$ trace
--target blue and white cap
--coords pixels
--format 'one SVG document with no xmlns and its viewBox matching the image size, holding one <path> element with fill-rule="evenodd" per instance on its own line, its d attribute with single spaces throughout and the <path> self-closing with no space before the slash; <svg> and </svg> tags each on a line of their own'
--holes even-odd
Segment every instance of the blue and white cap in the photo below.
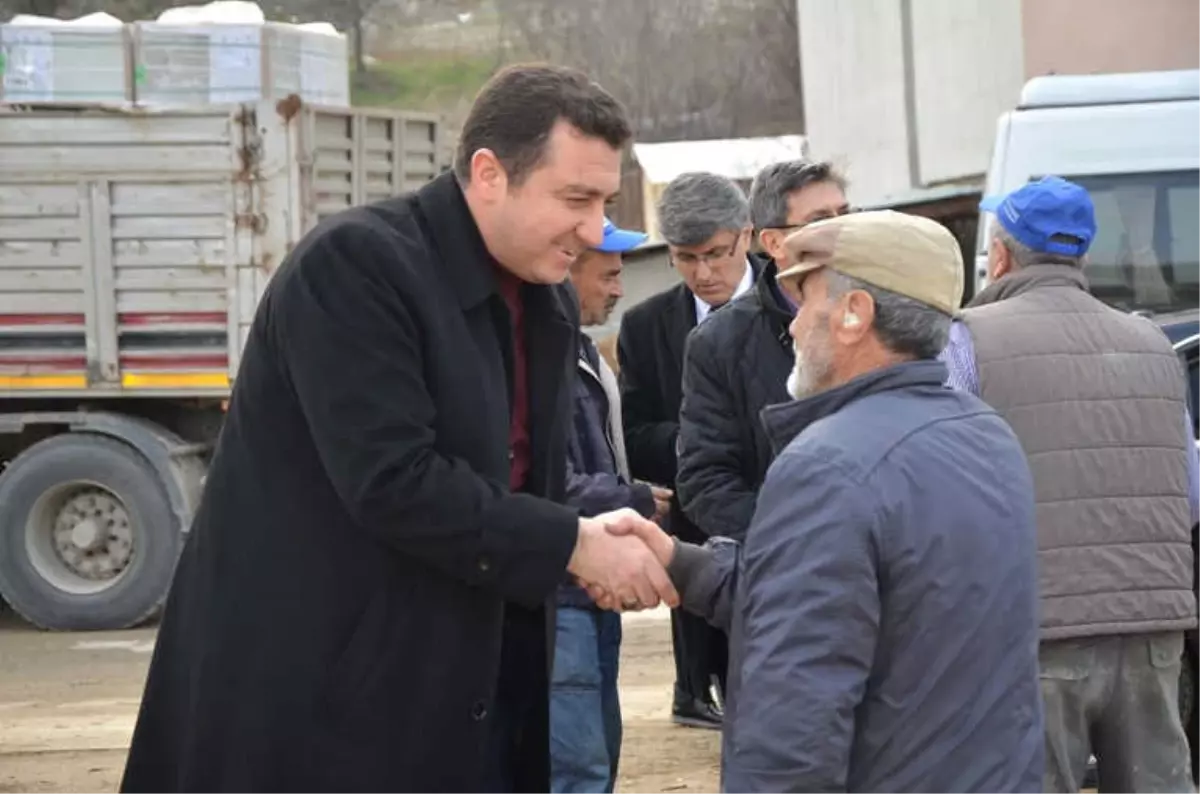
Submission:
<svg viewBox="0 0 1200 794">
<path fill-rule="evenodd" d="M 647 239 L 648 235 L 642 232 L 620 229 L 607 218 L 605 218 L 603 228 L 603 240 L 594 250 L 605 253 L 624 253 L 635 248 Z"/>
</svg>

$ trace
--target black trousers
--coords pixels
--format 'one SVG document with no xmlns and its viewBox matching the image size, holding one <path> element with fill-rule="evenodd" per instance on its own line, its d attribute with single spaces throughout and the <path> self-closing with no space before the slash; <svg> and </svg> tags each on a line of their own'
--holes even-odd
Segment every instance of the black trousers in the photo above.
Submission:
<svg viewBox="0 0 1200 794">
<path fill-rule="evenodd" d="M 704 619 L 676 608 L 671 614 L 673 654 L 676 668 L 675 703 L 681 705 L 691 699 L 711 701 L 709 685 L 716 679 L 723 699 L 726 689 L 726 679 L 728 663 L 728 639 L 724 632 L 712 626 Z M 671 533 L 684 542 L 702 544 L 708 540 L 708 536 L 684 517 L 677 504 L 673 504 L 670 523 Z"/>
<path fill-rule="evenodd" d="M 676 608 L 671 613 L 673 650 L 676 670 L 675 702 L 680 705 L 692 699 L 711 701 L 709 685 L 716 679 L 723 699 L 726 687 L 728 643 L 725 633 L 708 624 L 704 619 Z"/>
</svg>

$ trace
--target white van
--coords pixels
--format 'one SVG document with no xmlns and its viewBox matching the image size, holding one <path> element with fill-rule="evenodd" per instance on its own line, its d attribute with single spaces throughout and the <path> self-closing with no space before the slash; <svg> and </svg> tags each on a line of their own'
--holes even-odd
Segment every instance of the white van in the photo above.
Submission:
<svg viewBox="0 0 1200 794">
<path fill-rule="evenodd" d="M 1059 175 L 1088 188 L 1096 205 L 1098 232 L 1088 254 L 1088 276 L 1094 295 L 1117 308 L 1160 314 L 1197 309 L 1200 296 L 1200 70 L 1120 74 L 1040 77 L 1030 80 L 1023 89 L 1018 108 L 1000 116 L 984 195 L 1004 194 L 1045 175 Z M 976 289 L 986 286 L 987 250 L 995 217 L 982 212 L 977 236 Z"/>
</svg>

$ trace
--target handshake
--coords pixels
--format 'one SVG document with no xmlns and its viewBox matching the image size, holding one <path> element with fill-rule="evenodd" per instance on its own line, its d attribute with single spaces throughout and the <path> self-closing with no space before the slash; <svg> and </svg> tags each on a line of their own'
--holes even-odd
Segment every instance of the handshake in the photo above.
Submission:
<svg viewBox="0 0 1200 794">
<path fill-rule="evenodd" d="M 663 602 L 674 608 L 679 605 L 679 597 L 666 572 L 674 553 L 674 542 L 656 523 L 627 508 L 580 520 L 577 543 L 567 568 L 598 606 L 615 611 L 629 611 L 652 608 Z"/>
</svg>

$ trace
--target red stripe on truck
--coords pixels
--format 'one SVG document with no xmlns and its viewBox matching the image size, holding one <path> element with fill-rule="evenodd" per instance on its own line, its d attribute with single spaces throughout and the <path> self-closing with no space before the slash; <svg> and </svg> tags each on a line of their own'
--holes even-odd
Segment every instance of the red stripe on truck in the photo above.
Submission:
<svg viewBox="0 0 1200 794">
<path fill-rule="evenodd" d="M 25 326 L 48 325 L 84 325 L 85 319 L 84 314 L 0 314 L 0 326 Z"/>
<path fill-rule="evenodd" d="M 32 371 L 82 371 L 86 369 L 86 356 L 21 356 L 5 355 L 0 357 L 0 369 L 9 371 L 16 369 L 27 372 Z"/>
<path fill-rule="evenodd" d="M 133 326 L 142 325 L 197 324 L 211 324 L 224 325 L 227 321 L 227 315 L 222 312 L 173 312 L 169 313 L 118 313 L 118 324 L 123 325 Z"/>
<path fill-rule="evenodd" d="M 142 356 L 121 354 L 120 359 L 120 366 L 124 369 L 189 370 L 206 369 L 225 370 L 228 365 L 228 356 L 209 354 L 151 355 Z M 87 365 L 86 356 L 52 355 L 19 355 L 7 354 L 0 356 L 0 368 L 12 368 L 50 370 L 85 370 Z"/>
<path fill-rule="evenodd" d="M 192 355 L 185 354 L 176 356 L 164 355 L 145 356 L 137 355 L 121 355 L 120 362 L 122 368 L 157 369 L 210 369 L 225 370 L 228 366 L 228 358 L 224 355 L 198 354 Z"/>
</svg>

